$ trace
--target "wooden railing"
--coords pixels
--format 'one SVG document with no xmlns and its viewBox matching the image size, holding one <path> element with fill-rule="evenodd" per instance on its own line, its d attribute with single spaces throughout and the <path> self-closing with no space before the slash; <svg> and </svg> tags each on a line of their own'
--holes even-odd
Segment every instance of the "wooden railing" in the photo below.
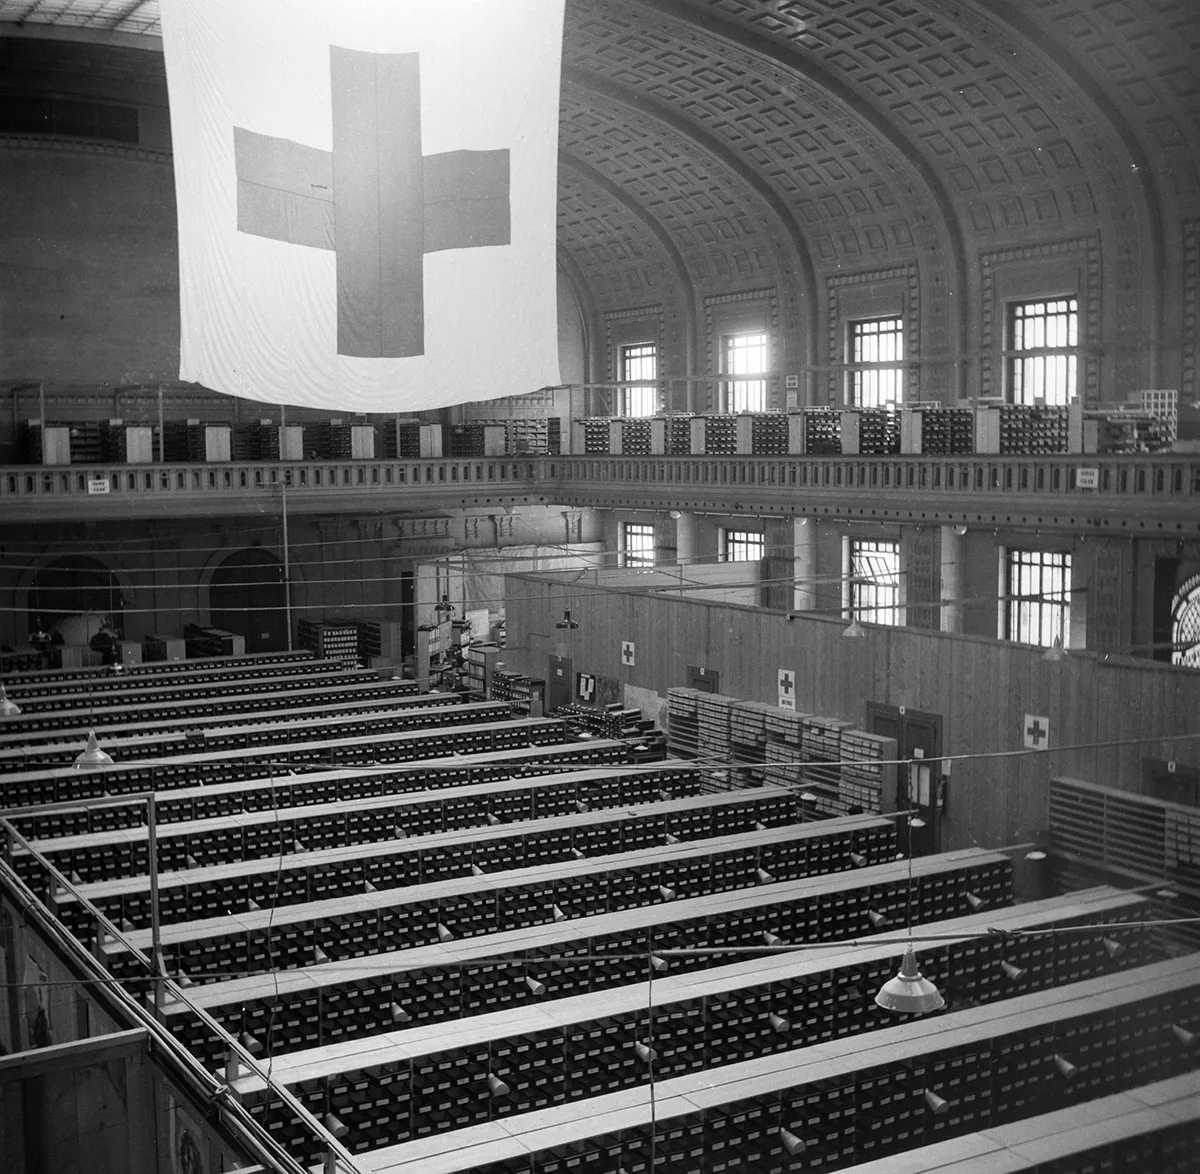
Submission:
<svg viewBox="0 0 1200 1174">
<path fill-rule="evenodd" d="M 151 465 L 25 466 L 0 469 L 0 507 L 8 520 L 254 512 L 286 488 L 289 509 L 390 508 L 396 504 L 456 505 L 530 498 L 583 507 L 701 510 L 758 514 L 808 514 L 900 520 L 1026 524 L 1194 535 L 1200 533 L 1200 454 L 907 457 L 817 456 L 557 456 L 408 460 L 362 460 Z"/>
</svg>

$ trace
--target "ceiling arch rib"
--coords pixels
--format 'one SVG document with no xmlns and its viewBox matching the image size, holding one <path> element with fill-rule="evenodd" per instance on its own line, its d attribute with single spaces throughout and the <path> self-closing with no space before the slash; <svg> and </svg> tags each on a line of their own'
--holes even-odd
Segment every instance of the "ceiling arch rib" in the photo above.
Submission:
<svg viewBox="0 0 1200 1174">
<path fill-rule="evenodd" d="M 979 12 L 978 20 L 1001 22 L 1028 46 L 1027 60 L 1036 56 L 1048 71 L 1059 72 L 1087 99 L 1097 116 L 1113 133 L 1105 137 L 1110 151 L 1114 140 L 1119 143 L 1126 157 L 1121 168 L 1122 175 L 1131 175 L 1130 186 L 1140 194 L 1139 219 L 1146 231 L 1148 264 L 1135 264 L 1142 277 L 1149 302 L 1149 313 L 1143 317 L 1148 344 L 1148 376 L 1151 386 L 1158 386 L 1159 345 L 1165 301 L 1166 266 L 1163 211 L 1156 171 L 1139 136 L 1109 93 L 1076 60 L 1054 28 L 1040 27 L 1035 18 L 1023 15 L 1005 0 L 990 0 L 986 10 L 976 3 L 969 6 Z M 1092 31 L 1092 21 L 1104 19 L 1099 5 L 1095 13 L 1072 12 L 1069 25 L 1059 25 L 1080 39 Z M 1147 92 L 1151 94 L 1155 69 L 1146 72 Z M 1127 241 L 1123 249 L 1128 264 L 1132 245 Z M 1056 41 L 1053 52 L 1047 52 L 1045 46 Z M 955 8 L 954 15 L 962 19 L 962 9 Z M 1158 137 L 1153 134 L 1145 136 L 1149 142 Z M 1134 278 L 1131 270 L 1125 281 Z M 1143 128 L 1153 132 L 1158 126 Z M 1162 106 L 1161 98 L 1152 103 Z"/>
<path fill-rule="evenodd" d="M 557 264 L 562 272 L 573 297 L 583 325 L 583 340 L 585 369 L 584 374 L 586 382 L 596 382 L 598 377 L 596 369 L 596 341 L 601 335 L 601 322 L 588 284 L 578 264 L 565 244 L 560 239 L 556 249 Z"/>
<path fill-rule="evenodd" d="M 567 150 L 559 150 L 560 177 L 564 170 L 593 188 L 601 191 L 609 202 L 616 204 L 648 231 L 667 260 L 677 287 L 674 310 L 682 327 L 685 373 L 688 377 L 694 373 L 694 359 L 696 352 L 696 292 L 687 265 L 670 236 L 656 219 L 617 185 L 588 162 L 574 157 Z M 671 293 L 668 286 L 663 293 Z M 673 307 L 664 307 L 669 313 Z"/>
<path fill-rule="evenodd" d="M 768 209 L 774 221 L 774 233 L 769 230 L 768 243 L 773 246 L 784 298 L 797 302 L 799 334 L 806 348 L 805 353 L 796 357 L 806 366 L 813 364 L 812 346 L 816 337 L 816 299 L 815 272 L 809 248 L 790 210 L 775 190 L 726 146 L 655 99 L 648 98 L 629 87 L 576 67 L 565 67 L 563 81 L 625 109 L 627 116 L 650 120 L 670 129 L 677 137 L 718 162 L 755 195 L 762 206 Z"/>
<path fill-rule="evenodd" d="M 801 59 L 785 44 L 778 44 L 756 32 L 674 0 L 652 0 L 633 6 L 614 0 L 603 4 L 569 6 L 567 64 L 584 62 L 653 99 L 717 142 L 776 195 L 813 249 L 815 270 L 830 275 L 892 265 L 906 256 L 918 260 L 924 273 L 926 321 L 923 346 L 927 353 L 948 357 L 963 350 L 966 324 L 965 248 L 956 210 L 935 170 L 882 115 L 858 102 L 847 88 Z"/>
</svg>

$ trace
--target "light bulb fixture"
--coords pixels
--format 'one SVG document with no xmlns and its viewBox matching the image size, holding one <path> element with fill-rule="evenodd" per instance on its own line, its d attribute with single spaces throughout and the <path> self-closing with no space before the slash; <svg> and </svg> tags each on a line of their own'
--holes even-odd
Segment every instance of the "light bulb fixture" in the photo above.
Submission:
<svg viewBox="0 0 1200 1174">
<path fill-rule="evenodd" d="M 668 968 L 668 962 L 662 957 L 655 955 L 651 955 L 649 961 L 653 970 L 662 971 Z"/>
<path fill-rule="evenodd" d="M 663 900 L 671 900 L 675 898 L 676 892 L 674 889 L 664 885 L 659 885 L 657 888 L 659 894 Z"/>
<path fill-rule="evenodd" d="M 1042 659 L 1047 662 L 1056 663 L 1063 661 L 1068 655 L 1063 646 L 1061 636 L 1056 635 L 1052 645 L 1046 649 L 1042 655 Z"/>
<path fill-rule="evenodd" d="M 553 921 L 560 922 L 567 919 L 567 915 L 558 904 L 551 904 L 551 914 Z"/>
<path fill-rule="evenodd" d="M 976 912 L 983 908 L 985 902 L 981 897 L 971 892 L 967 892 L 964 896 L 966 902 L 973 911 Z"/>
<path fill-rule="evenodd" d="M 672 510 L 668 512 L 672 520 L 678 520 L 683 517 L 683 513 L 678 510 Z"/>
<path fill-rule="evenodd" d="M 526 976 L 524 980 L 527 987 L 532 994 L 536 996 L 541 996 L 545 994 L 547 989 L 544 983 L 531 976 Z"/>
<path fill-rule="evenodd" d="M 0 684 L 0 718 L 9 718 L 19 716 L 22 711 L 20 707 L 8 698 L 3 684 Z"/>
<path fill-rule="evenodd" d="M 393 838 L 400 839 L 406 839 L 408 834 L 402 825 L 397 824 L 392 826 L 392 832 Z"/>
<path fill-rule="evenodd" d="M 1196 1034 L 1179 1024 L 1172 1024 L 1171 1027 L 1172 1032 L 1178 1042 L 1184 1046 L 1189 1048 L 1195 1045 L 1196 1039 Z"/>
<path fill-rule="evenodd" d="M 330 962 L 330 958 L 318 944 L 313 950 L 313 960 L 314 964 L 319 965 Z"/>
<path fill-rule="evenodd" d="M 1101 939 L 1103 948 L 1110 959 L 1115 959 L 1121 955 L 1125 950 L 1125 946 L 1120 942 L 1110 937 L 1105 936 Z"/>
<path fill-rule="evenodd" d="M 853 638 L 861 638 L 865 636 L 865 630 L 859 622 L 857 617 L 853 617 L 850 622 L 842 632 L 842 637 Z"/>
<path fill-rule="evenodd" d="M 442 942 L 453 940 L 454 935 L 450 929 L 443 923 L 437 923 L 436 928 L 439 941 Z"/>
<path fill-rule="evenodd" d="M 875 997 L 875 1003 L 884 1010 L 908 1014 L 926 1014 L 946 1007 L 945 1000 L 934 984 L 922 976 L 917 965 L 914 948 L 910 940 L 907 946 L 898 974 L 886 982 Z"/>
<path fill-rule="evenodd" d="M 923 1089 L 923 1096 L 927 1106 L 934 1115 L 943 1115 L 948 1112 L 949 1106 L 949 1102 L 930 1089 Z"/>
<path fill-rule="evenodd" d="M 376 886 L 369 880 L 364 880 L 364 893 L 373 893 L 378 891 Z"/>
<path fill-rule="evenodd" d="M 794 1133 L 784 1128 L 780 1128 L 779 1133 L 780 1139 L 789 1156 L 793 1156 L 803 1151 L 806 1147 L 805 1141 Z"/>
<path fill-rule="evenodd" d="M 784 939 L 770 930 L 764 930 L 762 933 L 763 942 L 769 947 L 778 947 L 786 944 Z"/>
<path fill-rule="evenodd" d="M 870 908 L 867 912 L 868 919 L 873 928 L 880 928 L 890 923 L 890 919 L 883 913 Z"/>
<path fill-rule="evenodd" d="M 263 1044 L 247 1031 L 242 1031 L 239 1037 L 239 1041 L 244 1048 L 253 1055 L 257 1055 L 263 1051 Z"/>
<path fill-rule="evenodd" d="M 765 884 L 774 882 L 774 876 L 765 869 L 760 867 L 755 870 L 756 879 L 761 883 Z"/>
<path fill-rule="evenodd" d="M 635 1052 L 642 1061 L 648 1063 L 652 1061 L 655 1057 L 655 1049 L 640 1041 L 635 1041 L 634 1046 Z"/>
<path fill-rule="evenodd" d="M 435 612 L 439 615 L 445 615 L 452 614 L 454 606 L 450 603 L 448 594 L 444 593 L 434 607 Z"/>
<path fill-rule="evenodd" d="M 504 1097 L 510 1094 L 510 1086 L 492 1073 L 488 1073 L 487 1080 L 491 1097 Z"/>
<path fill-rule="evenodd" d="M 572 619 L 570 608 L 564 609 L 563 619 L 556 623 L 555 627 L 559 630 L 575 630 L 579 628 L 579 622 Z"/>
<path fill-rule="evenodd" d="M 960 537 L 964 536 L 968 532 L 968 527 L 964 524 L 957 524 L 952 527 L 954 534 Z"/>
<path fill-rule="evenodd" d="M 675 845 L 681 842 L 678 836 L 668 832 L 664 837 L 665 843 L 669 845 Z"/>
<path fill-rule="evenodd" d="M 1014 982 L 1020 980 L 1026 973 L 1025 969 L 1005 960 L 1001 960 L 1000 965 L 1001 971 L 1007 979 Z"/>
<path fill-rule="evenodd" d="M 768 1012 L 768 1021 L 772 1029 L 777 1032 L 781 1033 L 789 1031 L 791 1026 L 789 1020 L 782 1016 L 774 1012 Z"/>
<path fill-rule="evenodd" d="M 100 748 L 94 729 L 89 729 L 86 747 L 74 760 L 74 768 L 78 770 L 91 770 L 113 765 L 113 758 Z"/>
<path fill-rule="evenodd" d="M 326 1113 L 323 1119 L 323 1124 L 326 1130 L 335 1138 L 340 1138 L 349 1132 L 348 1126 L 332 1113 Z"/>
<path fill-rule="evenodd" d="M 861 868 L 866 866 L 868 862 L 867 857 L 861 853 L 857 852 L 851 852 L 848 857 L 851 863 L 857 868 Z"/>
<path fill-rule="evenodd" d="M 1052 1058 L 1054 1065 L 1059 1072 L 1065 1079 L 1070 1080 L 1074 1078 L 1078 1073 L 1078 1068 L 1071 1061 L 1061 1054 L 1055 1053 Z"/>
<path fill-rule="evenodd" d="M 389 1015 L 393 1023 L 407 1023 L 411 1021 L 411 1015 L 398 1003 L 394 1001 L 389 1004 Z"/>
<path fill-rule="evenodd" d="M 470 867 L 471 874 L 476 877 L 484 875 L 484 871 L 477 863 L 472 863 Z"/>
</svg>

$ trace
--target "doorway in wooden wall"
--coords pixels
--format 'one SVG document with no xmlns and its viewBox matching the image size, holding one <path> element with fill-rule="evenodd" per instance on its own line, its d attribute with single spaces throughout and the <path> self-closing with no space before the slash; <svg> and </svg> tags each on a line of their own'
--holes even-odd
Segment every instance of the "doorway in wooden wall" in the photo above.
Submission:
<svg viewBox="0 0 1200 1174">
<path fill-rule="evenodd" d="M 938 808 L 938 788 L 941 772 L 939 760 L 942 752 L 942 715 L 869 701 L 865 706 L 865 725 L 869 732 L 896 739 L 901 764 L 897 770 L 897 793 L 895 800 L 897 810 L 916 809 L 926 827 L 912 830 L 912 851 L 915 856 L 937 852 L 940 841 L 940 812 Z M 908 826 L 902 821 L 897 828 L 900 851 L 908 853 Z"/>
<path fill-rule="evenodd" d="M 547 712 L 551 712 L 560 707 L 571 703 L 574 699 L 574 684 L 573 663 L 571 659 L 550 654 L 547 659 L 547 695 L 546 700 Z"/>
<path fill-rule="evenodd" d="M 701 692 L 714 693 L 719 692 L 719 671 L 697 666 L 687 665 L 687 672 L 688 682 L 687 687 Z"/>
</svg>

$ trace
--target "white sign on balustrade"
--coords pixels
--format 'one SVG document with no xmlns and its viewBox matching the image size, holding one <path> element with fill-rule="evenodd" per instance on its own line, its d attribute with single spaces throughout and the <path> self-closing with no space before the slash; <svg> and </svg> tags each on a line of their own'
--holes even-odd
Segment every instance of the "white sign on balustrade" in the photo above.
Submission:
<svg viewBox="0 0 1200 1174">
<path fill-rule="evenodd" d="M 111 490 L 111 485 L 107 478 L 90 478 L 87 482 L 87 491 L 88 495 L 102 495 L 109 494 Z"/>
</svg>

